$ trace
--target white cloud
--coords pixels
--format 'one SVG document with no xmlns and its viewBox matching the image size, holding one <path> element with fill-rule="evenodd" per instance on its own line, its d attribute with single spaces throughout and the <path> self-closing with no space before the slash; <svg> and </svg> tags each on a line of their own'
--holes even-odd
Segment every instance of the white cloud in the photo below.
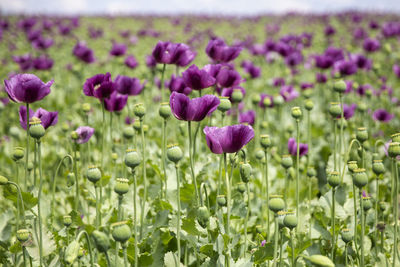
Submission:
<svg viewBox="0 0 400 267">
<path fill-rule="evenodd" d="M 25 11 L 25 5 L 24 0 L 15 0 L 11 1 L 7 0 L 0 0 L 0 7 L 3 9 L 8 10 L 12 12 L 21 12 Z"/>
</svg>

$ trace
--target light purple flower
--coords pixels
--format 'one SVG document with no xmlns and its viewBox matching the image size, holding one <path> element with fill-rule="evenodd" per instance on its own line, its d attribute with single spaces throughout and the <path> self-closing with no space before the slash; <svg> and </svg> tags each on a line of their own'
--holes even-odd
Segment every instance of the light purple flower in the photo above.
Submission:
<svg viewBox="0 0 400 267">
<path fill-rule="evenodd" d="M 53 126 L 57 124 L 58 120 L 58 112 L 49 112 L 42 108 L 40 108 L 35 112 L 31 109 L 29 109 L 29 120 L 30 120 L 34 117 L 35 117 L 41 120 L 41 125 L 46 129 L 51 126 Z M 27 126 L 27 111 L 26 106 L 22 105 L 24 106 L 20 106 L 19 111 L 19 118 L 21 127 L 26 130 Z"/>
<path fill-rule="evenodd" d="M 50 93 L 50 88 L 54 81 L 54 79 L 44 84 L 38 77 L 33 74 L 18 74 L 13 76 L 8 80 L 4 80 L 5 89 L 10 99 L 15 102 L 32 103 L 38 101 L 42 99 Z"/>
<path fill-rule="evenodd" d="M 76 143 L 81 144 L 83 144 L 89 141 L 89 140 L 92 136 L 94 133 L 94 128 L 93 128 L 86 126 L 79 126 L 75 132 L 78 134 L 78 140 L 77 138 Z"/>
</svg>

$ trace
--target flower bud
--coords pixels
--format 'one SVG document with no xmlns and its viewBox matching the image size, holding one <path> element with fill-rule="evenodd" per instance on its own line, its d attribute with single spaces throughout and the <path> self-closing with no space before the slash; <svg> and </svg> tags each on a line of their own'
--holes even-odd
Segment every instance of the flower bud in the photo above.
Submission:
<svg viewBox="0 0 400 267">
<path fill-rule="evenodd" d="M 269 97 L 265 97 L 263 101 L 263 105 L 266 107 L 270 107 L 272 103 L 271 104 L 271 99 Z"/>
<path fill-rule="evenodd" d="M 87 113 L 91 110 L 91 106 L 90 103 L 83 103 L 82 106 L 82 110 L 86 113 Z"/>
<path fill-rule="evenodd" d="M 353 179 L 353 183 L 360 189 L 366 185 L 367 185 L 368 181 L 368 177 L 365 171 L 365 169 L 361 168 L 359 168 L 354 170 Z"/>
<path fill-rule="evenodd" d="M 239 167 L 241 180 L 245 183 L 249 182 L 251 176 L 252 170 L 252 168 L 250 164 L 249 163 L 245 163 L 241 162 Z"/>
<path fill-rule="evenodd" d="M 206 206 L 202 206 L 198 208 L 197 213 L 197 219 L 200 225 L 204 228 L 206 228 L 208 224 L 209 220 L 210 214 Z"/>
<path fill-rule="evenodd" d="M 125 165 L 133 169 L 137 167 L 141 162 L 142 160 L 140 156 L 136 150 L 134 149 L 128 149 L 126 150 L 125 161 Z"/>
<path fill-rule="evenodd" d="M 168 159 L 176 164 L 182 159 L 183 155 L 183 153 L 180 147 L 176 145 L 169 145 L 167 151 L 167 157 Z"/>
<path fill-rule="evenodd" d="M 118 158 L 118 154 L 114 152 L 114 153 L 111 154 L 111 158 L 114 162 L 115 163 Z"/>
<path fill-rule="evenodd" d="M 251 100 L 252 104 L 256 106 L 261 100 L 261 96 L 259 94 L 255 93 L 253 95 L 252 93 Z"/>
<path fill-rule="evenodd" d="M 27 167 L 27 169 L 29 172 L 33 170 L 34 164 L 33 166 L 33 162 L 29 161 Z"/>
<path fill-rule="evenodd" d="M 340 183 L 340 177 L 339 172 L 335 171 L 333 171 L 329 173 L 328 180 L 329 185 L 334 188 L 338 186 Z"/>
<path fill-rule="evenodd" d="M 259 149 L 256 151 L 256 152 L 255 156 L 257 160 L 262 160 L 264 158 L 265 154 L 263 150 Z"/>
<path fill-rule="evenodd" d="M 320 267 L 335 267 L 335 265 L 328 257 L 321 255 L 313 255 L 310 257 L 308 257 L 308 260 L 314 265 Z"/>
<path fill-rule="evenodd" d="M 375 174 L 375 175 L 379 175 L 384 173 L 385 172 L 385 168 L 383 163 L 382 160 L 373 160 L 372 169 Z"/>
<path fill-rule="evenodd" d="M 226 202 L 227 203 L 225 195 L 218 195 L 217 197 L 217 201 L 218 205 L 222 207 L 222 206 L 226 206 Z"/>
<path fill-rule="evenodd" d="M 280 95 L 278 95 L 274 97 L 274 105 L 279 106 L 281 106 L 284 102 L 284 98 Z"/>
<path fill-rule="evenodd" d="M 114 192 L 120 195 L 121 196 L 125 194 L 129 191 L 129 180 L 125 178 L 117 178 L 116 181 L 114 188 Z"/>
<path fill-rule="evenodd" d="M 286 212 L 286 216 L 285 216 L 283 221 L 284 225 L 290 229 L 291 230 L 296 227 L 297 227 L 298 221 L 297 216 L 292 212 Z"/>
<path fill-rule="evenodd" d="M 110 241 L 107 235 L 104 233 L 97 230 L 96 230 L 94 231 L 93 231 L 92 235 L 95 242 L 96 247 L 99 252 L 101 252 L 105 253 L 110 247 Z"/>
<path fill-rule="evenodd" d="M 8 183 L 8 178 L 4 177 L 5 176 L 0 175 L 0 185 L 7 185 Z"/>
<path fill-rule="evenodd" d="M 311 99 L 307 99 L 305 102 L 305 109 L 309 111 L 310 111 L 314 108 L 314 104 L 312 100 Z"/>
<path fill-rule="evenodd" d="M 363 204 L 363 208 L 365 212 L 366 212 L 373 207 L 372 206 L 371 198 L 367 196 L 368 197 L 362 197 Z"/>
<path fill-rule="evenodd" d="M 391 135 L 392 142 L 400 142 L 400 133 L 396 133 L 396 134 Z"/>
<path fill-rule="evenodd" d="M 396 158 L 399 154 L 400 156 L 400 143 L 398 142 L 391 142 L 390 144 L 389 142 L 388 153 L 389 157 L 394 158 Z"/>
<path fill-rule="evenodd" d="M 69 264 L 71 264 L 75 261 L 78 256 L 80 248 L 79 242 L 75 240 L 73 240 L 68 246 L 65 251 L 65 255 L 64 260 Z"/>
<path fill-rule="evenodd" d="M 349 171 L 352 173 L 354 172 L 354 170 L 358 168 L 357 161 L 348 161 L 347 166 Z"/>
<path fill-rule="evenodd" d="M 23 158 L 24 156 L 24 149 L 21 147 L 14 147 L 12 157 L 14 161 L 17 161 Z"/>
<path fill-rule="evenodd" d="M 281 165 L 286 169 L 287 169 L 293 166 L 293 160 L 291 156 L 291 155 L 286 154 L 288 155 L 284 155 L 282 156 Z"/>
<path fill-rule="evenodd" d="M 307 89 L 309 90 L 304 90 L 302 93 L 303 96 L 307 99 L 311 98 L 312 94 L 313 94 L 313 90 L 311 89 Z"/>
<path fill-rule="evenodd" d="M 123 221 L 114 223 L 111 225 L 112 229 L 112 235 L 115 241 L 119 242 L 124 243 L 131 237 L 131 232 L 130 228 L 126 223 L 126 221 Z"/>
<path fill-rule="evenodd" d="M 73 172 L 69 172 L 67 175 L 67 186 L 70 187 L 74 185 L 75 181 L 75 174 Z"/>
<path fill-rule="evenodd" d="M 377 227 L 378 231 L 383 232 L 385 231 L 386 226 L 385 222 L 381 222 L 383 221 L 377 223 Z"/>
<path fill-rule="evenodd" d="M 30 122 L 29 121 L 30 126 L 29 129 L 29 133 L 31 137 L 36 139 L 38 140 L 42 137 L 43 137 L 45 133 L 45 129 L 44 128 L 41 124 L 41 120 L 35 117 L 34 116 Z"/>
<path fill-rule="evenodd" d="M 269 148 L 271 145 L 271 141 L 269 135 L 261 135 L 260 138 L 260 142 L 261 146 L 265 149 Z"/>
<path fill-rule="evenodd" d="M 310 178 L 314 177 L 318 174 L 317 173 L 314 167 L 313 166 L 309 166 L 307 169 L 307 176 Z"/>
<path fill-rule="evenodd" d="M 302 112 L 300 108 L 301 107 L 295 106 L 297 107 L 293 107 L 291 111 L 291 113 L 292 117 L 296 119 L 296 120 L 301 118 L 302 116 Z"/>
<path fill-rule="evenodd" d="M 90 181 L 95 184 L 96 183 L 101 179 L 101 172 L 99 168 L 93 165 L 91 166 L 89 166 L 87 171 L 86 175 L 89 181 Z"/>
<path fill-rule="evenodd" d="M 356 136 L 357 140 L 361 142 L 362 143 L 368 139 L 368 134 L 367 129 L 362 127 L 363 128 L 358 128 L 356 134 Z"/>
<path fill-rule="evenodd" d="M 335 118 L 341 115 L 341 111 L 342 112 L 340 104 L 337 102 L 331 102 L 330 104 L 329 111 L 330 115 L 334 118 Z"/>
<path fill-rule="evenodd" d="M 67 123 L 62 123 L 61 128 L 64 133 L 68 132 L 70 129 L 70 125 Z"/>
<path fill-rule="evenodd" d="M 364 112 L 367 110 L 368 106 L 363 102 L 362 102 L 358 104 L 357 107 L 358 110 L 363 113 Z"/>
<path fill-rule="evenodd" d="M 138 132 L 142 131 L 141 130 L 141 124 L 140 120 L 135 120 L 133 123 L 133 128 Z"/>
<path fill-rule="evenodd" d="M 276 213 L 279 211 L 283 210 L 285 206 L 285 204 L 282 198 L 281 199 L 281 195 L 271 195 L 269 200 L 268 205 L 270 210 Z"/>
<path fill-rule="evenodd" d="M 30 233 L 29 230 L 25 229 L 19 229 L 17 232 L 16 236 L 17 236 L 18 241 L 22 243 L 26 242 L 29 238 L 30 237 Z"/>
<path fill-rule="evenodd" d="M 228 97 L 219 97 L 220 101 L 220 103 L 218 107 L 218 110 L 222 111 L 220 112 L 225 112 L 229 110 L 229 108 L 230 110 L 232 105 L 231 102 Z"/>
<path fill-rule="evenodd" d="M 256 225 L 256 232 L 259 234 L 261 234 L 263 230 L 263 227 L 260 225 Z"/>
<path fill-rule="evenodd" d="M 71 139 L 75 141 L 76 140 L 80 137 L 79 136 L 77 132 L 76 131 L 72 131 L 70 134 Z"/>
<path fill-rule="evenodd" d="M 333 85 L 333 90 L 338 93 L 344 93 L 346 91 L 347 87 L 346 83 L 342 80 L 338 80 L 340 81 L 336 81 Z"/>
<path fill-rule="evenodd" d="M 344 242 L 347 243 L 351 242 L 353 238 L 353 234 L 351 233 L 349 229 L 343 229 L 341 233 L 341 237 Z"/>
<path fill-rule="evenodd" d="M 149 126 L 146 124 L 143 125 L 143 131 L 145 135 L 148 131 L 149 129 Z"/>
<path fill-rule="evenodd" d="M 126 139 L 130 139 L 134 136 L 135 132 L 134 134 L 134 129 L 130 126 L 126 126 L 123 130 L 123 137 Z"/>
<path fill-rule="evenodd" d="M 171 109 L 168 102 L 163 102 L 165 103 L 161 103 L 160 106 L 159 111 L 159 115 L 164 119 L 168 119 L 170 117 L 171 113 Z"/>
<path fill-rule="evenodd" d="M 134 106 L 134 112 L 135 116 L 136 116 L 140 118 L 141 118 L 146 114 L 146 110 L 143 104 L 144 103 L 139 103 Z"/>
<path fill-rule="evenodd" d="M 69 227 L 72 223 L 72 219 L 70 215 L 67 215 L 63 216 L 63 222 L 64 226 Z"/>
<path fill-rule="evenodd" d="M 246 190 L 246 184 L 243 182 L 239 182 L 237 185 L 237 189 L 242 195 Z"/>
<path fill-rule="evenodd" d="M 232 94 L 231 97 L 233 103 L 237 103 L 243 100 L 243 94 L 241 90 L 239 89 L 234 89 Z"/>
</svg>

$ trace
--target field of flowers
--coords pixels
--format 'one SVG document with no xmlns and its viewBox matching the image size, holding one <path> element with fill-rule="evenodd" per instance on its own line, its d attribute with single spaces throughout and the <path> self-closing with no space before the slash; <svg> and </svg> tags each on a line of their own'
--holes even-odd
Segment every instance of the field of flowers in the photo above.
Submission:
<svg viewBox="0 0 400 267">
<path fill-rule="evenodd" d="M 0 265 L 5 266 L 245 266 L 400 266 L 399 239 L 400 91 L 400 15 L 346 12 L 328 15 L 295 14 L 248 17 L 201 16 L 152 16 L 98 17 L 4 16 L 0 17 L 0 100 Z"/>
</svg>

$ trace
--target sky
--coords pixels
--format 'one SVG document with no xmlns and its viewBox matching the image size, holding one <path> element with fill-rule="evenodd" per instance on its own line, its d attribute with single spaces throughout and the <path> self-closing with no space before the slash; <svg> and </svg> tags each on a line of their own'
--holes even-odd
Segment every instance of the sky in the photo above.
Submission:
<svg viewBox="0 0 400 267">
<path fill-rule="evenodd" d="M 308 12 L 319 12 L 349 10 L 378 11 L 385 11 L 394 12 L 400 14 L 400 0 L 0 0 L 0 13 L 21 13 L 36 14 L 40 13 L 63 14 L 73 15 L 74 14 L 146 14 L 179 14 L 183 13 L 208 14 L 249 15 L 271 13 L 283 13 L 291 11 Z"/>
</svg>

